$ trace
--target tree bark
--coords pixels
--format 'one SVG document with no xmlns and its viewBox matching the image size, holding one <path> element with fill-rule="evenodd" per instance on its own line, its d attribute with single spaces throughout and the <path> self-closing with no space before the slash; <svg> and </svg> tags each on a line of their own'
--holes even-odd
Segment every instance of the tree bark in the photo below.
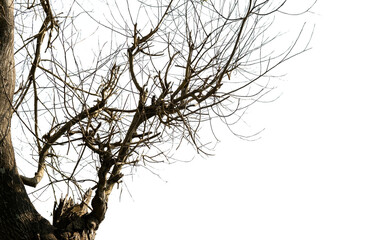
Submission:
<svg viewBox="0 0 392 240">
<path fill-rule="evenodd" d="M 14 90 L 15 80 L 14 45 L 14 31 L 13 0 L 0 0 L 0 240 L 29 240 L 33 239 L 42 240 L 78 239 L 83 240 L 93 240 L 95 235 L 95 229 L 89 229 L 87 222 L 86 207 L 78 209 L 75 208 L 76 205 L 68 199 L 67 205 L 60 204 L 55 211 L 56 213 L 58 226 L 53 226 L 39 214 L 30 200 L 18 172 L 15 161 L 10 129 L 12 113 L 12 99 Z M 69 214 L 71 209 L 73 214 Z M 75 209 L 79 211 L 75 213 Z"/>
</svg>

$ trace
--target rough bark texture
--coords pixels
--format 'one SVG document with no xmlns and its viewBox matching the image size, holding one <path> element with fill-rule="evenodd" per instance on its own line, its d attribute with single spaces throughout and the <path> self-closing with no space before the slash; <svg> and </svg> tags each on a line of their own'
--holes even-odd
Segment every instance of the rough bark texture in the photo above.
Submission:
<svg viewBox="0 0 392 240">
<path fill-rule="evenodd" d="M 11 139 L 10 127 L 12 114 L 12 99 L 14 90 L 15 78 L 13 45 L 14 39 L 13 0 L 0 0 L 0 240 L 29 240 L 33 239 L 44 240 L 76 239 L 87 240 L 93 240 L 95 235 L 95 230 L 96 226 L 92 226 L 86 223 L 92 221 L 87 216 L 87 205 L 83 205 L 84 203 L 77 205 L 68 199 L 63 199 L 55 210 L 55 222 L 53 226 L 37 212 L 30 200 L 18 173 L 15 161 L 14 152 Z"/>
</svg>

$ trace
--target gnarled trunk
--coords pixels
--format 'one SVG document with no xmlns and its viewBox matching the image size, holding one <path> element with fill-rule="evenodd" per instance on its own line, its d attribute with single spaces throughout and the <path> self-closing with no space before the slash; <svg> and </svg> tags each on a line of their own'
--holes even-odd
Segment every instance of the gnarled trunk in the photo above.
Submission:
<svg viewBox="0 0 392 240">
<path fill-rule="evenodd" d="M 57 219 L 55 226 L 52 225 L 38 213 L 29 198 L 17 170 L 11 138 L 10 128 L 12 113 L 12 100 L 14 89 L 15 80 L 14 57 L 13 45 L 14 41 L 14 31 L 13 0 L 0 0 L 0 240 L 29 240 L 33 239 L 42 240 L 49 240 L 72 239 L 90 240 L 94 239 L 95 230 L 87 227 L 86 208 L 75 208 L 76 205 L 69 201 L 64 204 L 60 204 L 55 211 Z"/>
</svg>

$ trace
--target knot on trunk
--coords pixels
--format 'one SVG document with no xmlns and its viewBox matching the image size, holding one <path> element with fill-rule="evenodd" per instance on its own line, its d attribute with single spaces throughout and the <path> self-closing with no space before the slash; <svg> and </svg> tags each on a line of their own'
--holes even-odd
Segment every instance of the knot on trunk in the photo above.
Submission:
<svg viewBox="0 0 392 240">
<path fill-rule="evenodd" d="M 79 231 L 87 229 L 86 218 L 84 217 L 88 213 L 88 209 L 89 209 L 88 205 L 91 199 L 92 191 L 90 188 L 85 194 L 80 204 L 75 204 L 72 198 L 67 197 L 60 199 L 59 204 L 55 203 L 53 214 L 53 224 L 58 230 L 63 231 L 72 232 Z"/>
</svg>

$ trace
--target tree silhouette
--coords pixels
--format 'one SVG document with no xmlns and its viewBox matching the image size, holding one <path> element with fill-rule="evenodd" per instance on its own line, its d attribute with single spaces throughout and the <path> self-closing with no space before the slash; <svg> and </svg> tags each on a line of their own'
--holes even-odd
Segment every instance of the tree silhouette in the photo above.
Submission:
<svg viewBox="0 0 392 240">
<path fill-rule="evenodd" d="M 209 135 L 213 136 L 213 129 L 202 128 L 215 118 L 221 119 L 226 126 L 235 123 L 249 106 L 273 89 L 268 84 L 269 73 L 282 63 L 308 49 L 307 45 L 295 50 L 304 29 L 304 25 L 294 40 L 279 54 L 269 47 L 280 35 L 269 32 L 276 16 L 284 13 L 282 9 L 286 2 L 256 1 L 191 1 L 118 1 L 106 6 L 102 12 L 96 11 L 100 2 L 69 1 L 53 4 L 47 0 L 20 2 L 1 0 L 0 17 L 0 120 L 0 239 L 94 239 L 96 231 L 105 217 L 109 197 L 115 185 L 120 184 L 124 177 L 138 167 L 148 168 L 155 163 L 172 161 L 172 156 L 180 145 L 187 142 L 200 154 L 210 154 Z M 56 201 L 51 224 L 38 213 L 28 197 L 24 185 L 36 188 L 35 194 L 51 192 Z M 36 166 L 35 175 L 23 168 L 17 169 L 10 134 L 11 119 L 15 119 L 14 141 L 20 146 L 28 145 L 17 158 Z M 91 50 L 96 43 L 99 49 Z M 56 199 L 62 194 L 68 197 Z M 74 199 L 80 199 L 80 203 L 74 203 Z"/>
</svg>

